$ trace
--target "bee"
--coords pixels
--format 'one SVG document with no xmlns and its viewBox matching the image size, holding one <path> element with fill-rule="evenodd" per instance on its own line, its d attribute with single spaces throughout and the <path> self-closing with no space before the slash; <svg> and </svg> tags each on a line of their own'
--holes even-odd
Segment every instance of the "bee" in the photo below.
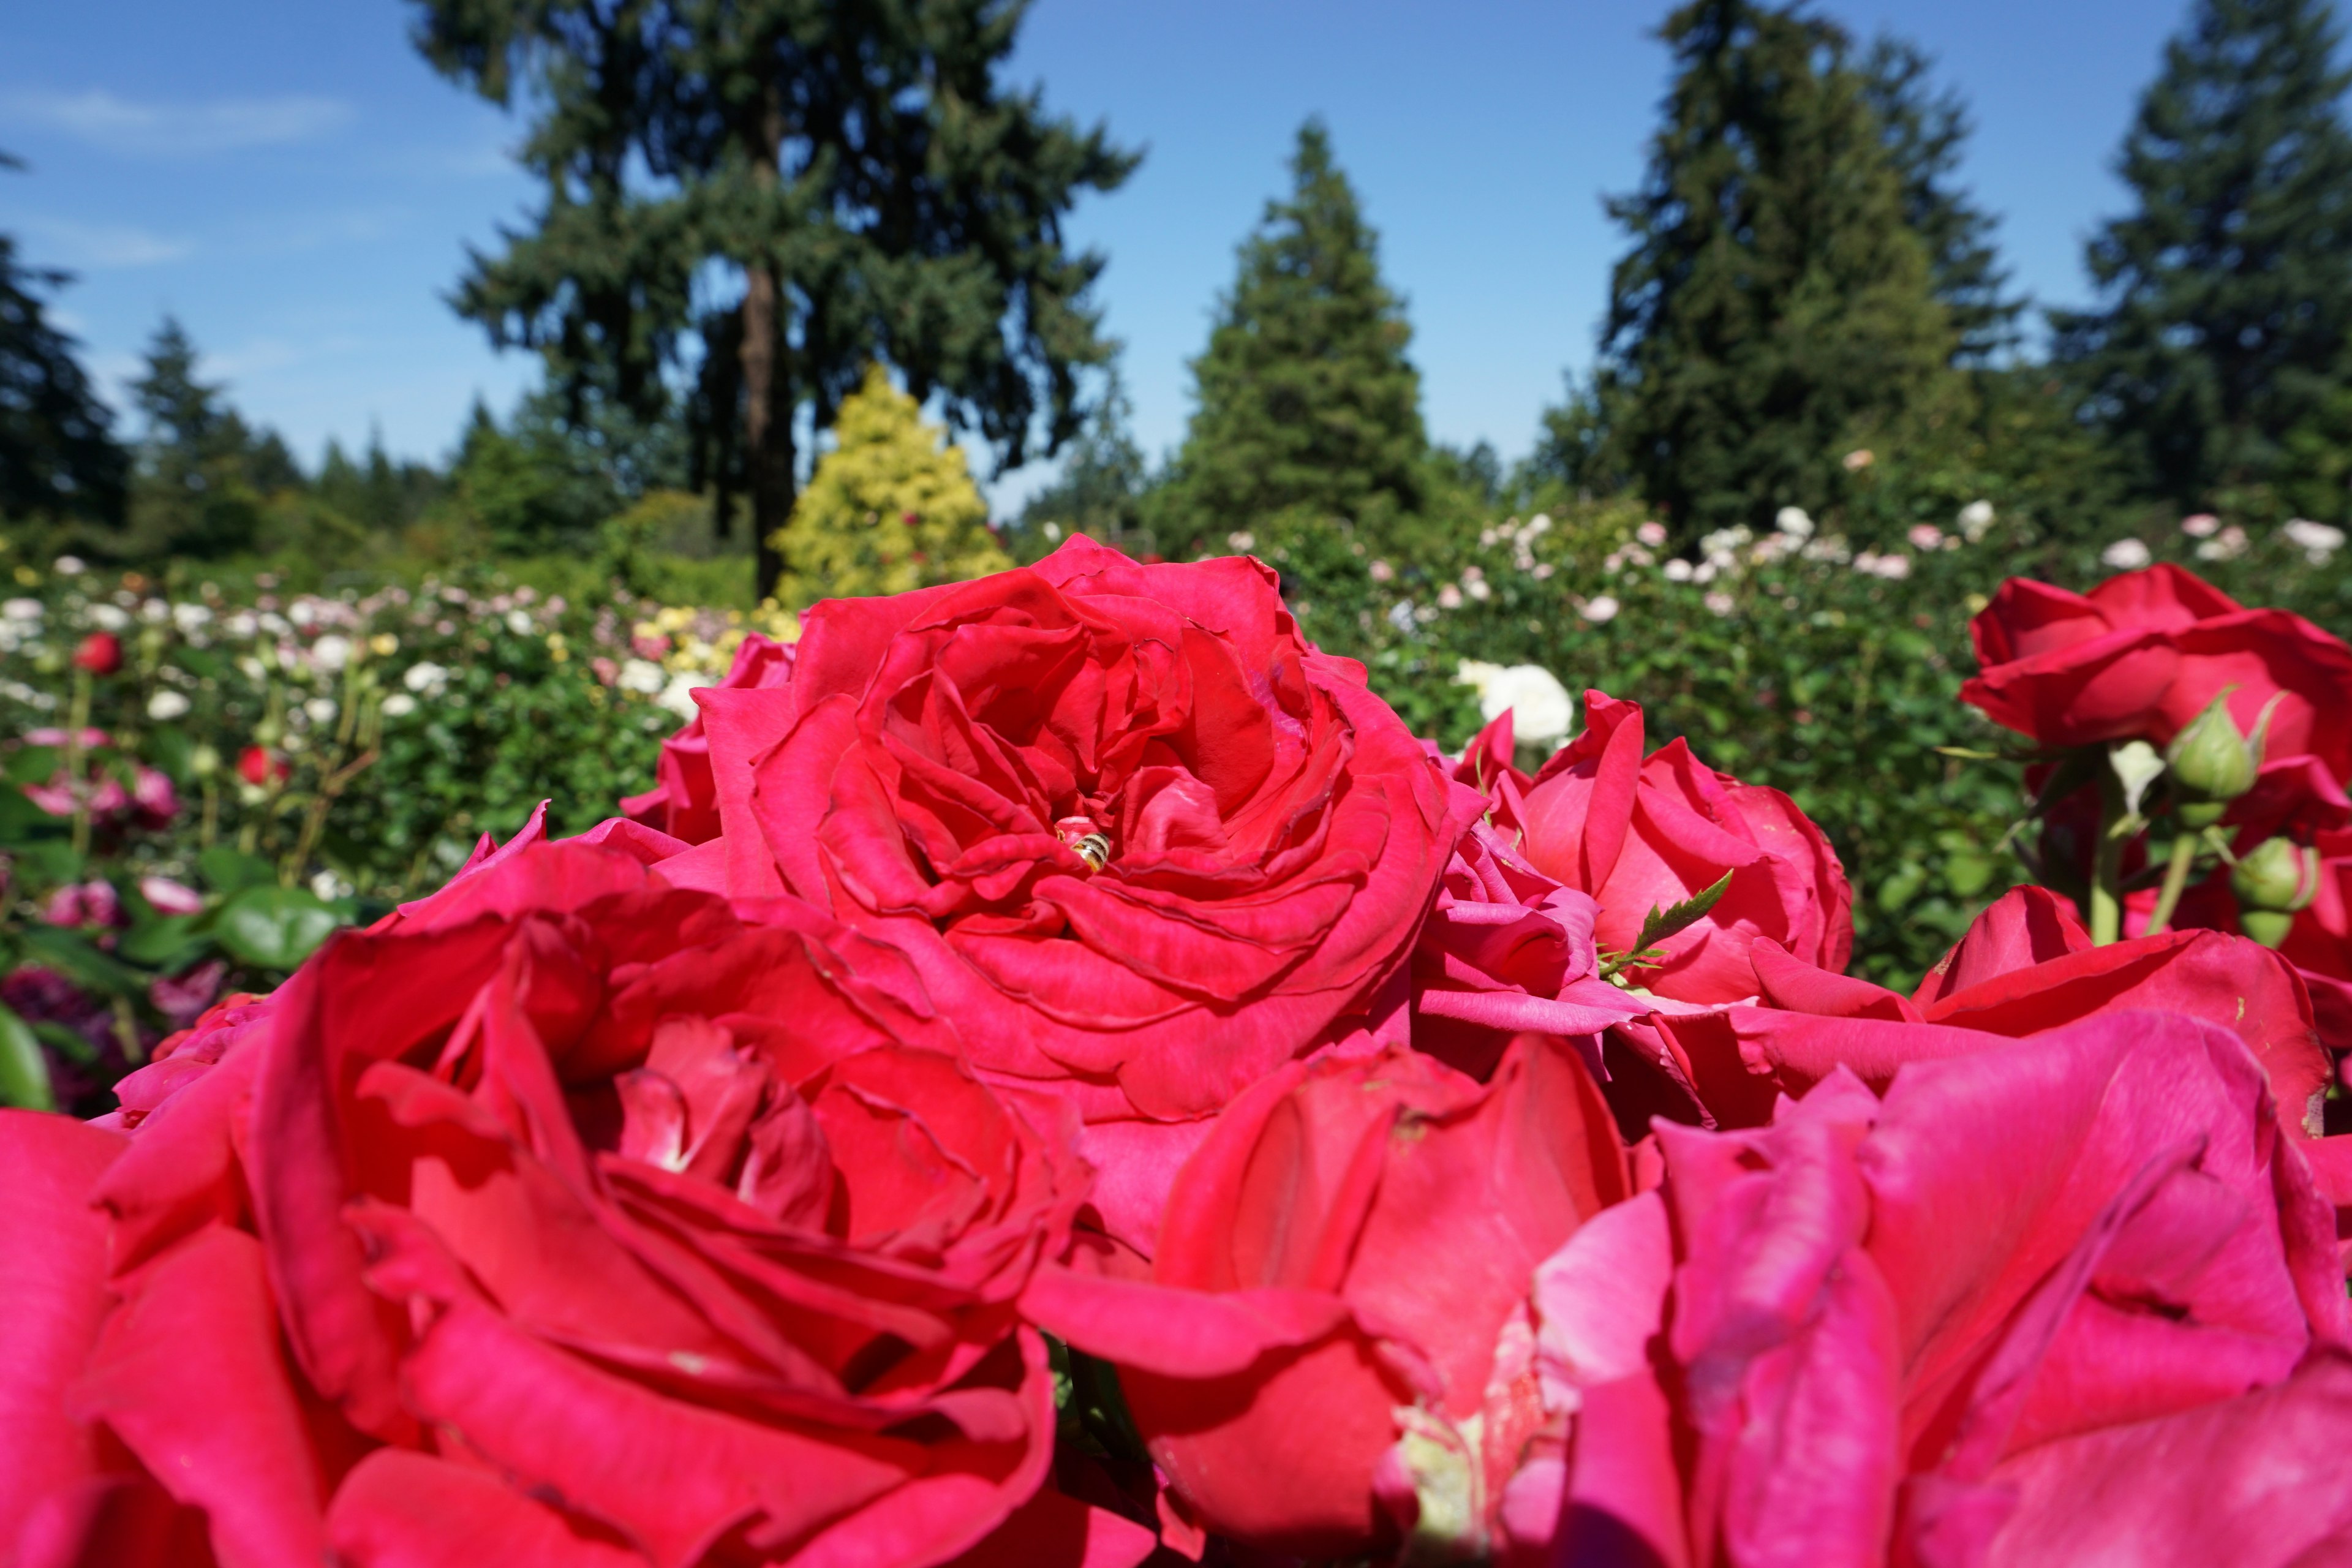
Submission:
<svg viewBox="0 0 2352 1568">
<path fill-rule="evenodd" d="M 1110 853 L 1110 842 L 1107 836 L 1099 832 L 1091 832 L 1080 837 L 1070 846 L 1074 852 L 1086 861 L 1090 870 L 1099 872 L 1107 863 Z"/>
</svg>

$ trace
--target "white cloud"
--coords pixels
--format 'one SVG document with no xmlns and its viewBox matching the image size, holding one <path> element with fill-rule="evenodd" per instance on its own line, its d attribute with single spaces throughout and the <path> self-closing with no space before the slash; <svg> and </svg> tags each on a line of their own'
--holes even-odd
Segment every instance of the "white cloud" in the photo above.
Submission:
<svg viewBox="0 0 2352 1568">
<path fill-rule="evenodd" d="M 193 103 L 140 102 L 99 88 L 79 92 L 22 89 L 0 93 L 0 116 L 52 129 L 110 151 L 138 155 L 190 156 L 311 141 L 338 129 L 356 117 L 352 105 L 339 100 L 308 95 L 215 100 Z"/>
<path fill-rule="evenodd" d="M 193 252 L 194 245 L 185 238 L 164 236 L 133 225 L 93 224 L 55 217 L 26 217 L 17 224 L 36 243 L 26 247 L 30 258 L 37 263 L 85 268 L 136 268 L 183 259 Z"/>
</svg>

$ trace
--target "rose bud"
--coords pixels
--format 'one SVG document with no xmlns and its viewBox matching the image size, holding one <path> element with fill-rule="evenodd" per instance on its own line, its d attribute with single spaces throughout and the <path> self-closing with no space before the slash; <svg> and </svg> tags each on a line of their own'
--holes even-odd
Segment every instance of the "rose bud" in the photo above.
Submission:
<svg viewBox="0 0 2352 1568">
<path fill-rule="evenodd" d="M 277 757 L 266 747 L 256 745 L 247 747 L 240 752 L 237 763 L 237 773 L 247 784 L 259 788 L 275 781 L 282 781 L 290 774 L 290 766 L 285 760 Z"/>
<path fill-rule="evenodd" d="M 2316 852 L 2283 837 L 2272 837 L 2241 858 L 2231 875 L 2231 885 L 2240 902 L 2239 923 L 2245 933 L 2268 947 L 2276 948 L 2284 941 L 2295 913 L 2311 904 L 2317 888 L 2318 866 Z"/>
<path fill-rule="evenodd" d="M 78 668 L 97 676 L 110 676 L 121 668 L 122 662 L 121 646 L 119 638 L 109 632 L 93 632 L 82 639 L 72 656 L 72 663 Z"/>
<path fill-rule="evenodd" d="M 2237 689 L 2234 685 L 2223 688 L 2165 750 L 2180 820 L 2186 827 L 2203 828 L 2220 821 L 2229 803 L 2251 790 L 2259 773 L 2271 713 L 2276 709 L 2280 694 L 2275 694 L 2264 709 L 2251 736 L 2242 734 L 2229 711 L 2230 698 Z"/>
</svg>

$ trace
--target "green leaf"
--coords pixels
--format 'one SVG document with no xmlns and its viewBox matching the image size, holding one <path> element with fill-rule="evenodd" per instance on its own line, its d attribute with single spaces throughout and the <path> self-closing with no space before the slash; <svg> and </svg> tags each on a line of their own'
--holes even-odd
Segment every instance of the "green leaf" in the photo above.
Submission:
<svg viewBox="0 0 2352 1568">
<path fill-rule="evenodd" d="M 11 785 L 0 785 L 0 847 L 13 847 L 46 837 L 58 837 L 68 831 L 69 826 L 66 819 L 55 817 L 37 805 L 17 788 Z"/>
<path fill-rule="evenodd" d="M 35 1036 L 65 1059 L 86 1066 L 96 1063 L 100 1052 L 87 1037 L 64 1024 L 52 1020 L 37 1020 L 30 1025 Z"/>
<path fill-rule="evenodd" d="M 8 759 L 5 769 L 5 777 L 14 784 L 43 784 L 53 778 L 62 764 L 62 748 L 43 745 L 24 747 Z"/>
<path fill-rule="evenodd" d="M 1640 933 L 1633 945 L 1633 951 L 1639 952 L 1690 926 L 1708 914 L 1727 889 L 1734 872 L 1727 871 L 1716 883 L 1688 899 L 1675 903 L 1662 910 L 1654 905 L 1645 917 Z"/>
<path fill-rule="evenodd" d="M 229 896 L 253 888 L 268 886 L 276 881 L 275 869 L 268 861 L 226 845 L 216 845 L 197 856 L 197 871 L 208 887 L 215 891 Z"/>
<path fill-rule="evenodd" d="M 178 959 L 206 941 L 206 933 L 196 928 L 203 915 L 159 917 L 141 922 L 124 936 L 118 949 L 120 955 L 132 963 L 166 970 L 179 968 Z"/>
<path fill-rule="evenodd" d="M 240 961 L 266 968 L 289 972 L 301 963 L 342 921 L 334 910 L 305 889 L 259 886 L 239 892 L 219 910 L 213 932 L 221 945 Z"/>
<path fill-rule="evenodd" d="M 56 969 L 83 986 L 111 995 L 137 998 L 144 995 L 145 977 L 102 952 L 79 932 L 47 927 L 26 928 L 20 938 L 30 960 Z"/>
<path fill-rule="evenodd" d="M 0 1004 L 0 1103 L 28 1110 L 55 1110 L 56 1103 L 46 1060 L 32 1029 L 12 1010 Z"/>
</svg>

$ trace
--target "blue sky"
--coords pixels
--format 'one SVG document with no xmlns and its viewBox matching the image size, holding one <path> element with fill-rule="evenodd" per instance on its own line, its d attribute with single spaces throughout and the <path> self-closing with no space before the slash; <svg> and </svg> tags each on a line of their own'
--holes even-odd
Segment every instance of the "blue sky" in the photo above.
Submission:
<svg viewBox="0 0 2352 1568">
<path fill-rule="evenodd" d="M 396 0 L 250 0 L 199 6 L 165 0 L 79 0 L 0 9 L 0 145 L 28 160 L 31 174 L 0 175 L 0 222 L 32 260 L 79 273 L 59 309 L 111 387 L 167 310 L 178 313 L 239 405 L 314 462 L 331 435 L 356 447 L 378 427 L 397 454 L 443 455 L 478 393 L 501 409 L 536 375 L 530 355 L 496 353 L 443 303 L 470 245 L 489 246 L 533 196 L 506 155 L 518 125 L 434 74 L 406 44 L 410 10 Z M 1081 206 L 1071 234 L 1111 258 L 1101 292 L 1148 451 L 1181 440 L 1196 354 L 1239 240 L 1286 179 L 1284 163 L 1299 121 L 1319 111 L 1381 237 L 1384 270 L 1408 303 L 1432 435 L 1523 453 L 1567 369 L 1588 364 L 1619 238 L 1600 199 L 1635 184 L 1666 75 L 1657 3 L 1247 3 L 1035 0 L 1013 76 L 1043 84 L 1048 103 L 1148 153 L 1127 187 Z M 2116 145 L 2186 0 L 1836 0 L 1822 8 L 1862 35 L 1890 28 L 1923 45 L 1970 102 L 1978 128 L 1966 171 L 2021 285 L 2044 303 L 2082 299 L 2081 241 L 2124 198 L 2110 169 Z M 1034 463 L 991 487 L 1006 507 L 1046 477 Z"/>
</svg>

